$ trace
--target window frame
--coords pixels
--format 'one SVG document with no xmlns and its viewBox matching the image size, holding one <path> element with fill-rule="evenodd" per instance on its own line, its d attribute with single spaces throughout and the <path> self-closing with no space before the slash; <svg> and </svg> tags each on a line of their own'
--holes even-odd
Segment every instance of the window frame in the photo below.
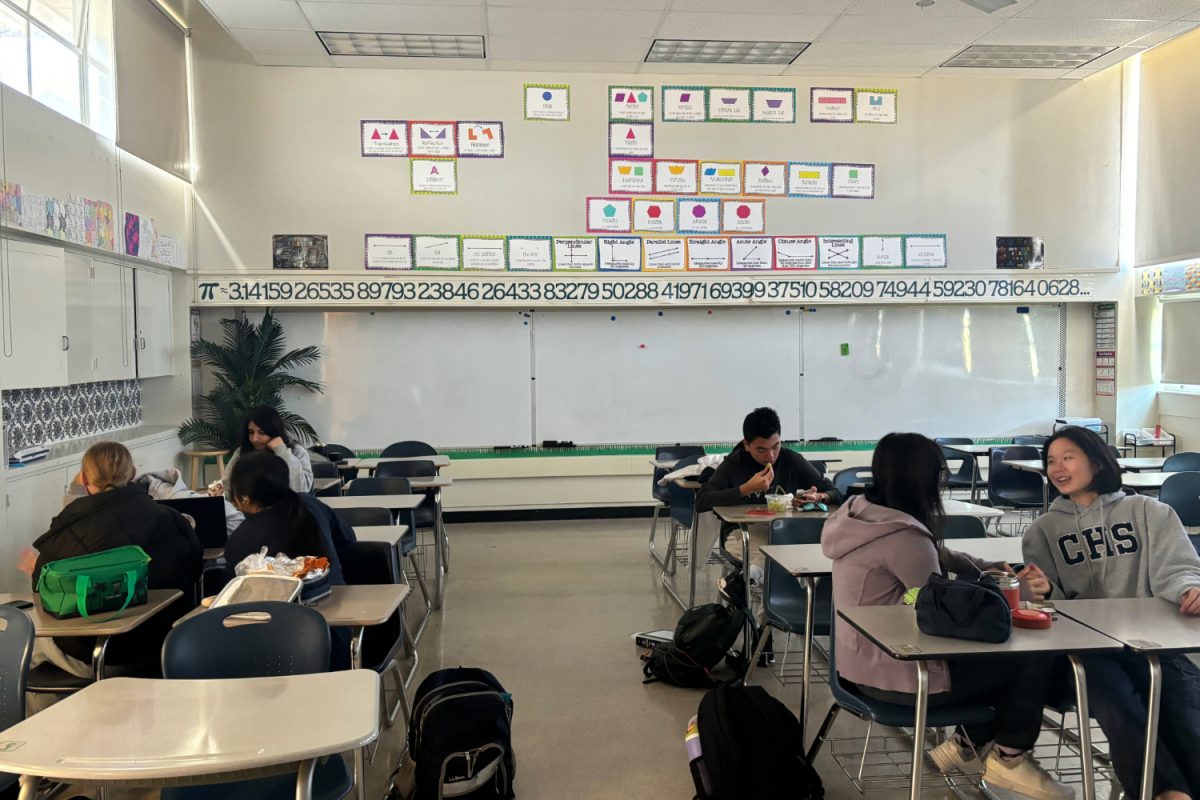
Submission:
<svg viewBox="0 0 1200 800">
<path fill-rule="evenodd" d="M 26 0 L 22 4 L 15 0 L 0 0 L 0 5 L 25 23 L 25 40 L 26 85 L 10 87 L 33 99 L 34 72 L 33 67 L 33 27 L 37 28 L 39 33 L 68 48 L 77 58 L 77 80 L 80 98 L 78 119 L 71 118 L 100 135 L 115 141 L 117 133 L 116 128 L 119 120 L 116 110 L 117 102 L 115 63 L 105 65 L 98 59 L 93 59 L 89 51 L 90 30 L 92 21 L 92 0 L 78 0 L 82 4 L 77 34 L 79 41 L 71 41 L 35 17 L 30 9 L 31 4 Z M 98 71 L 106 72 L 113 83 L 113 111 L 112 130 L 100 130 L 97 126 L 99 120 L 92 119 L 92 91 L 89 67 L 94 64 Z M 113 14 L 113 2 L 108 2 L 109 15 Z M 115 52 L 114 43 L 109 42 L 109 52 Z"/>
</svg>

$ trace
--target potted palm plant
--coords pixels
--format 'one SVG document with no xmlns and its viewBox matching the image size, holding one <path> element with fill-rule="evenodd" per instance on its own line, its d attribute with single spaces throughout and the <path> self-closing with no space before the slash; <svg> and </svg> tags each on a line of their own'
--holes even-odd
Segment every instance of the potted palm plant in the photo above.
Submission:
<svg viewBox="0 0 1200 800">
<path fill-rule="evenodd" d="M 293 369 L 316 363 L 321 357 L 320 347 L 310 346 L 288 351 L 282 324 L 268 307 L 259 324 L 251 322 L 242 310 L 235 311 L 234 317 L 220 320 L 224 340 L 218 343 L 200 338 L 191 345 L 191 357 L 212 370 L 213 388 L 197 400 L 196 415 L 181 424 L 177 435 L 184 444 L 228 451 L 237 446 L 242 437 L 241 423 L 248 410 L 259 405 L 267 405 L 278 409 L 290 438 L 300 443 L 317 442 L 319 438 L 308 420 L 283 408 L 282 391 L 288 388 L 317 392 L 323 392 L 322 384 L 291 374 Z"/>
</svg>

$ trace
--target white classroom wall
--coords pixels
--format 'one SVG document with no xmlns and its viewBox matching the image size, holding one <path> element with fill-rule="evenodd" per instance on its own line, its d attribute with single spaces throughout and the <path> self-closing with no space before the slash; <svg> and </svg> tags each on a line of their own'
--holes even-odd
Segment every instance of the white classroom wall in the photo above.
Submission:
<svg viewBox="0 0 1200 800">
<path fill-rule="evenodd" d="M 1085 80 L 823 78 L 816 80 L 708 75 L 671 76 L 465 71 L 259 67 L 218 27 L 199 27 L 192 32 L 196 125 L 197 265 L 200 270 L 270 271 L 271 234 L 327 234 L 333 270 L 362 269 L 364 233 L 583 234 L 585 196 L 607 194 L 607 88 L 610 84 L 783 86 L 797 89 L 798 124 L 654 123 L 656 157 L 689 158 L 841 161 L 877 164 L 876 200 L 769 199 L 766 213 L 768 233 L 947 233 L 952 270 L 993 270 L 995 235 L 1044 235 L 1049 268 L 1114 269 L 1117 261 L 1121 94 L 1121 69 L 1107 70 Z M 409 194 L 409 159 L 360 157 L 358 128 L 361 119 L 498 120 L 504 123 L 504 158 L 459 160 L 459 195 L 430 197 Z M 899 125 L 824 125 L 807 122 L 808 89 L 828 85 L 898 88 Z M 522 121 L 522 85 L 530 81 L 571 85 L 571 121 L 566 123 Z"/>
</svg>

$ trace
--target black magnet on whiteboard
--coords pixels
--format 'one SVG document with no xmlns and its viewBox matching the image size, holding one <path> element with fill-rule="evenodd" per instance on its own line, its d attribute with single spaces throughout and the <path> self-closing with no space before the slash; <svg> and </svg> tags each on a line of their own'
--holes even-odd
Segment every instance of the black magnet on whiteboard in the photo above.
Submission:
<svg viewBox="0 0 1200 800">
<path fill-rule="evenodd" d="M 657 316 L 661 317 L 664 316 L 664 312 L 660 310 L 660 311 L 657 312 Z"/>
<path fill-rule="evenodd" d="M 1030 306 L 1018 306 L 1016 309 L 1016 313 L 1021 314 L 1026 314 L 1030 313 Z"/>
</svg>

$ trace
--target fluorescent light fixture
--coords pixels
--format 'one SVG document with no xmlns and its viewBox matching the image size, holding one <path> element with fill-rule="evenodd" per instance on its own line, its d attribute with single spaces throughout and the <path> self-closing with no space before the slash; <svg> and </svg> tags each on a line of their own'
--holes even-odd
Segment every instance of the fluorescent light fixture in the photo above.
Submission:
<svg viewBox="0 0 1200 800">
<path fill-rule="evenodd" d="M 1116 49 L 1115 47 L 1095 46 L 1019 45 L 972 45 L 943 63 L 942 67 L 1040 69 L 1072 69 L 1080 67 Z"/>
<path fill-rule="evenodd" d="M 809 42 L 772 42 L 656 39 L 645 58 L 644 62 L 755 64 L 790 64 L 809 46 Z"/>
<path fill-rule="evenodd" d="M 486 58 L 484 37 L 479 35 L 462 35 L 317 31 L 317 35 L 329 54 L 335 56 L 378 56 L 456 58 Z"/>
<path fill-rule="evenodd" d="M 1003 8 L 1016 4 L 1017 0 L 962 0 L 964 3 L 987 13 L 992 13 Z"/>
</svg>

